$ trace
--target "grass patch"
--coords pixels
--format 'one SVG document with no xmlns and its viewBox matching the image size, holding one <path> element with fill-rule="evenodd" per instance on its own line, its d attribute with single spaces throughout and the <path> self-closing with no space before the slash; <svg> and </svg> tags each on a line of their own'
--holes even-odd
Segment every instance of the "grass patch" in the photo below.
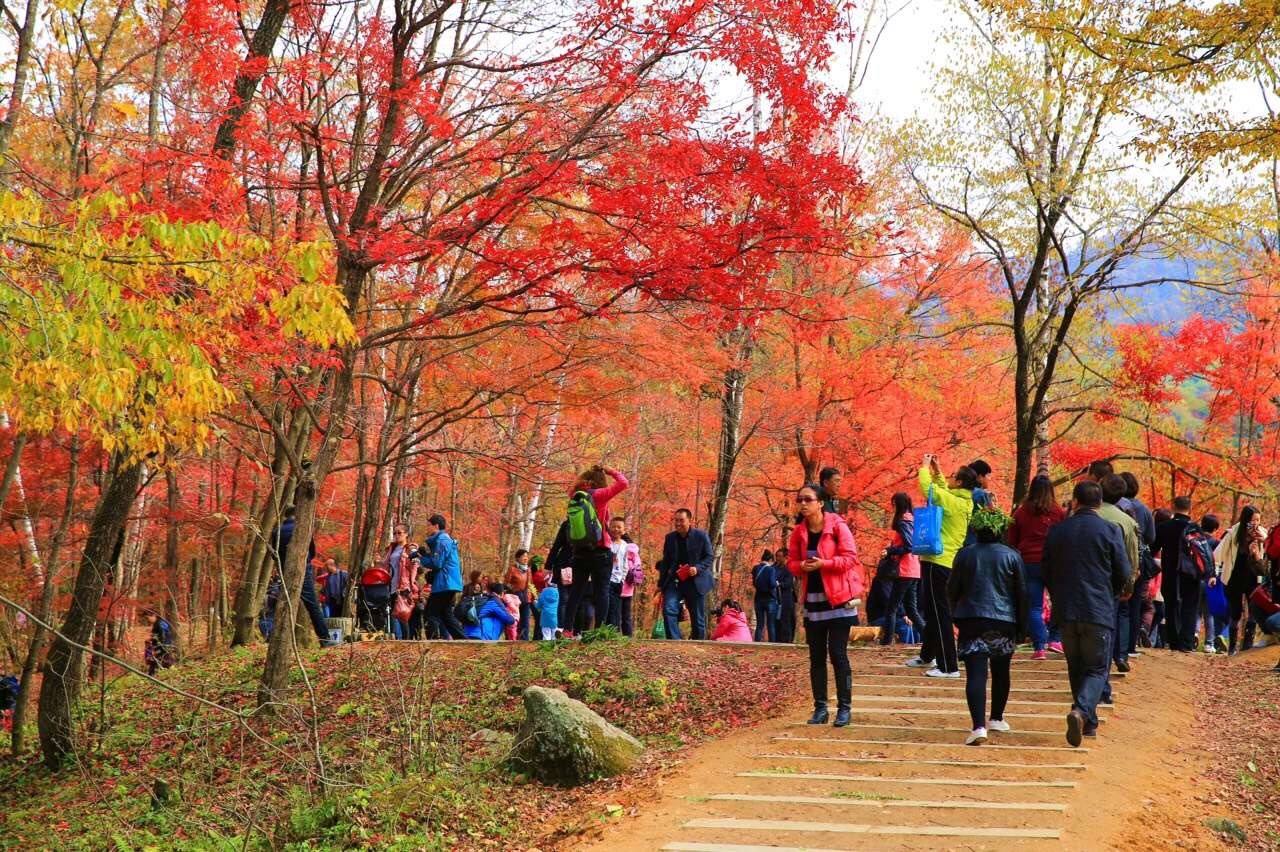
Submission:
<svg viewBox="0 0 1280 852">
<path fill-rule="evenodd" d="M 1244 843 L 1247 839 L 1247 834 L 1237 823 L 1229 819 L 1223 818 L 1214 818 L 1205 820 L 1204 825 L 1215 832 L 1226 836 L 1240 843 Z"/>
</svg>

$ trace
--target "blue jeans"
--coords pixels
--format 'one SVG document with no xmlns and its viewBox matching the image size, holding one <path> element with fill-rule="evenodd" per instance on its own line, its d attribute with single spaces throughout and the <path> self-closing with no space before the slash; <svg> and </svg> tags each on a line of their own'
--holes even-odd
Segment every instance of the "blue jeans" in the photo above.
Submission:
<svg viewBox="0 0 1280 852">
<path fill-rule="evenodd" d="M 1047 625 L 1044 616 L 1044 601 L 1045 585 L 1040 563 L 1027 563 L 1024 567 L 1026 586 L 1028 621 L 1027 629 L 1032 639 L 1035 650 L 1044 650 L 1049 642 L 1061 642 L 1060 630 L 1055 626 Z"/>
<path fill-rule="evenodd" d="M 663 591 L 663 606 L 664 628 L 667 639 L 679 640 L 683 638 L 679 628 L 679 618 L 682 600 L 690 612 L 692 639 L 706 640 L 706 616 L 704 596 L 697 591 L 692 580 L 679 582 L 675 585 L 669 586 Z"/>
<path fill-rule="evenodd" d="M 922 633 L 925 623 L 917 605 L 917 597 L 919 580 L 914 578 L 897 578 L 893 582 L 884 617 L 884 625 L 879 642 L 883 645 L 889 645 L 896 634 L 902 642 L 904 627 L 898 616 L 900 609 L 910 621 L 916 633 Z"/>
<path fill-rule="evenodd" d="M 1280 633 L 1280 611 L 1268 617 L 1261 623 L 1261 627 L 1264 634 L 1273 635 Z"/>
<path fill-rule="evenodd" d="M 754 641 L 758 642 L 765 641 L 766 635 L 769 642 L 777 642 L 780 610 L 779 602 L 775 598 L 758 595 L 754 599 L 755 621 Z"/>
</svg>

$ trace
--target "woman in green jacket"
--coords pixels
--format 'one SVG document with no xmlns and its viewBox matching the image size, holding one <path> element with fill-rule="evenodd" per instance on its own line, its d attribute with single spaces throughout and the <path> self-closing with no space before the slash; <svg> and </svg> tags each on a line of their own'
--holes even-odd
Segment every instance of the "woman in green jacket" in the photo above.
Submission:
<svg viewBox="0 0 1280 852">
<path fill-rule="evenodd" d="M 943 477 L 936 455 L 928 454 L 919 472 L 919 485 L 924 496 L 929 497 L 932 490 L 932 501 L 942 508 L 942 554 L 921 556 L 921 606 L 926 624 L 924 639 L 919 656 L 906 662 L 909 667 L 929 667 L 926 676 L 937 678 L 959 678 L 956 643 L 947 592 L 947 585 L 955 555 L 964 544 L 973 510 L 973 490 L 977 485 L 977 474 L 968 467 L 960 467 L 949 482 Z"/>
</svg>

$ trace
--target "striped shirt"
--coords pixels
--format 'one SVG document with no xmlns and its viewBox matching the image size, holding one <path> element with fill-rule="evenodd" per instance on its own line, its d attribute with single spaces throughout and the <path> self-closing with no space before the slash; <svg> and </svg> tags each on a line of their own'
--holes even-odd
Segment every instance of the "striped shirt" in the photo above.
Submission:
<svg viewBox="0 0 1280 852">
<path fill-rule="evenodd" d="M 807 573 L 807 580 L 805 585 L 804 620 L 814 622 L 822 622 L 846 618 L 856 617 L 858 613 L 856 608 L 842 607 L 833 607 L 826 594 L 820 569 Z M 815 532 L 808 530 L 807 558 L 817 558 L 818 554 L 817 547 L 822 531 Z"/>
</svg>

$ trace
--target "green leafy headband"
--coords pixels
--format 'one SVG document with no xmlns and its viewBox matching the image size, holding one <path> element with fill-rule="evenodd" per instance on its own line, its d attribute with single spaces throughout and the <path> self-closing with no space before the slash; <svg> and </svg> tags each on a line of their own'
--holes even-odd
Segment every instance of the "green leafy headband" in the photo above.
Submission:
<svg viewBox="0 0 1280 852">
<path fill-rule="evenodd" d="M 978 508 L 973 513 L 969 524 L 974 531 L 986 532 L 998 539 L 1002 537 L 1012 522 L 1012 518 L 998 508 Z"/>
</svg>

